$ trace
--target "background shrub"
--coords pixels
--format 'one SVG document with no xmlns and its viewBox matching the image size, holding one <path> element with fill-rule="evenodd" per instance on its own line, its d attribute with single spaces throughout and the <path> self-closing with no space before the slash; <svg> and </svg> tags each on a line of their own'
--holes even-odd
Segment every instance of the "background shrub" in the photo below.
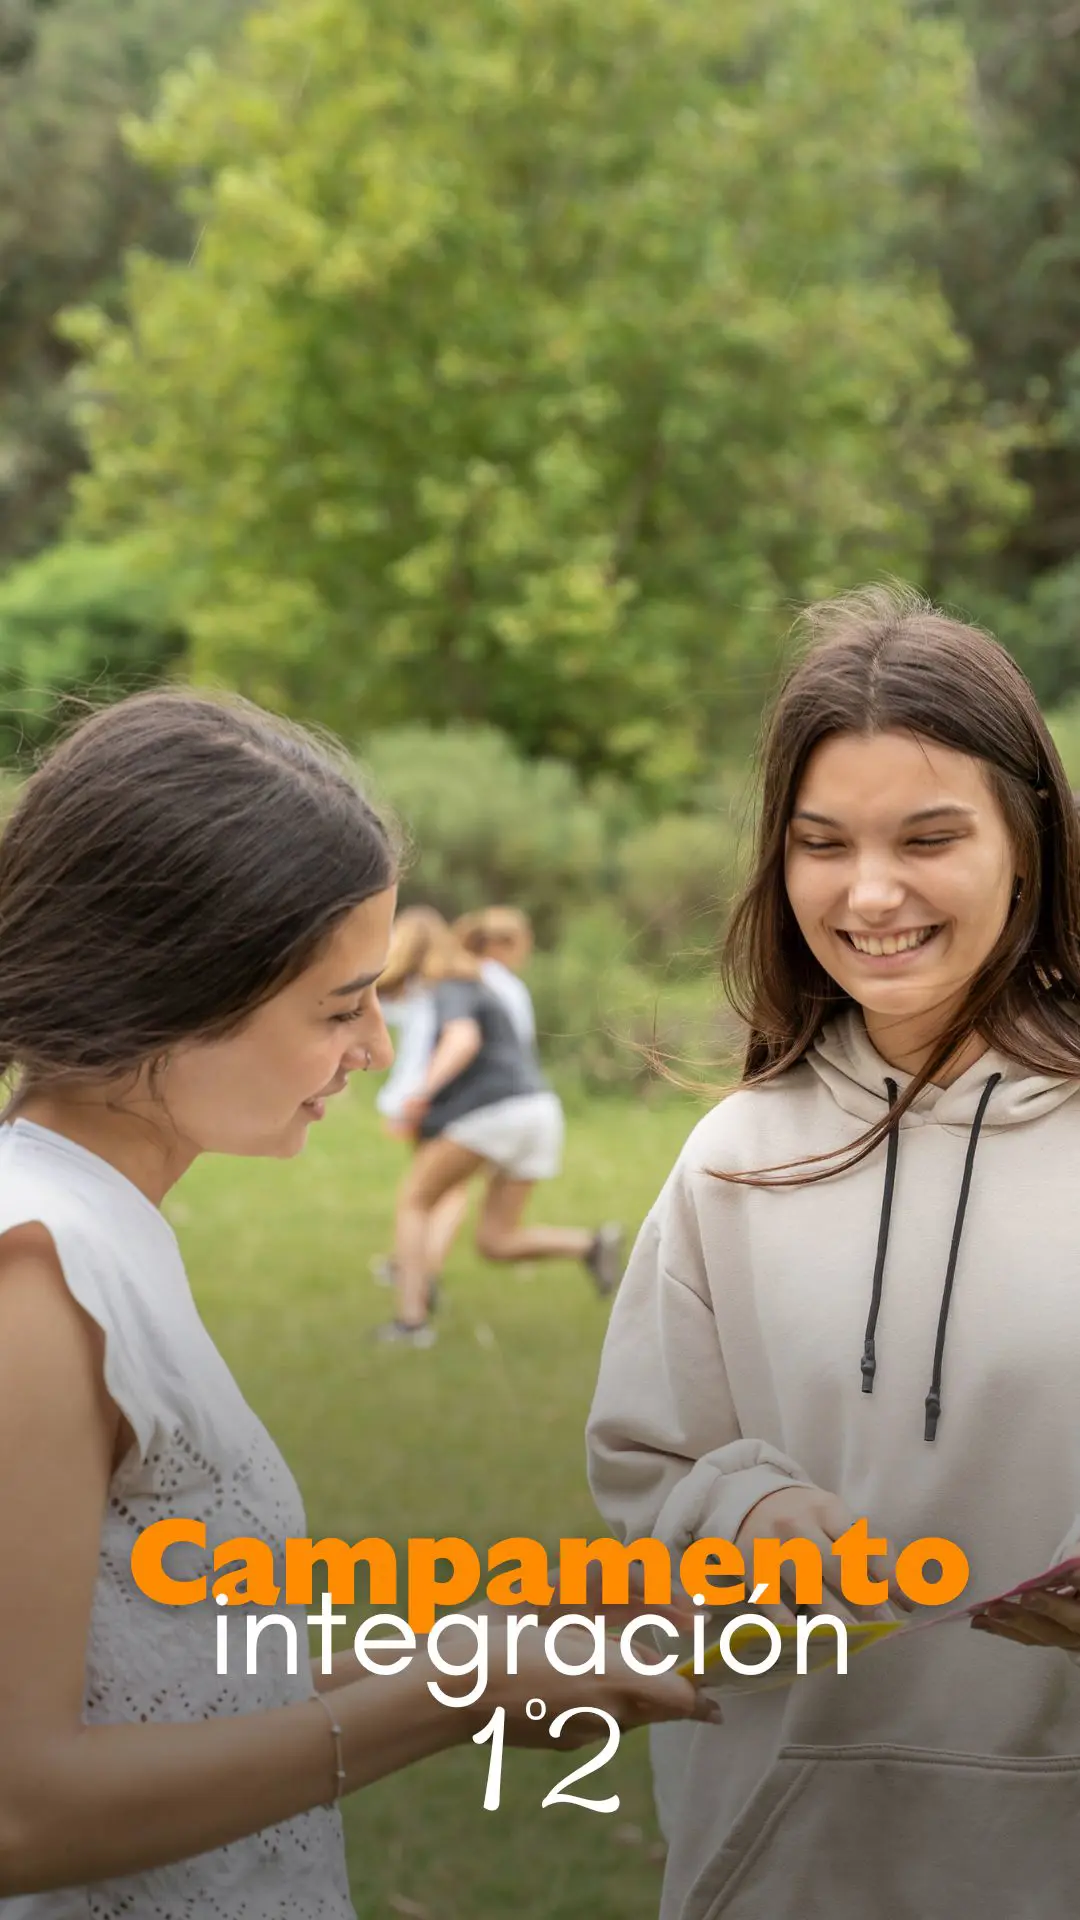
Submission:
<svg viewBox="0 0 1080 1920">
<path fill-rule="evenodd" d="M 9 765 L 25 762 L 30 751 L 45 743 L 71 715 L 69 700 L 103 704 L 146 685 L 157 684 L 183 656 L 185 635 L 171 613 L 162 586 L 143 577 L 131 542 L 100 545 L 73 542 L 52 547 L 0 579 L 0 759 Z"/>
<path fill-rule="evenodd" d="M 393 806 L 413 837 L 413 859 L 402 888 L 403 901 L 427 901 L 449 917 L 480 905 L 505 902 L 521 906 L 532 916 L 540 945 L 554 945 L 568 917 L 596 900 L 605 874 L 605 829 L 602 811 L 585 798 L 571 770 L 560 763 L 519 759 L 506 737 L 494 729 L 454 727 L 441 731 L 415 726 L 373 733 L 361 751 L 377 792 Z"/>
<path fill-rule="evenodd" d="M 564 1092 L 575 1084 L 588 1093 L 619 1092 L 660 1099 L 670 1084 L 659 1067 L 697 1087 L 714 1088 L 729 1066 L 732 1049 L 732 1028 L 712 973 L 690 980 L 632 964 L 624 924 L 612 901 L 574 917 L 556 951 L 536 954 L 529 974 L 542 1052 Z"/>
<path fill-rule="evenodd" d="M 693 975 L 712 964 L 736 882 L 737 850 L 730 819 L 719 813 L 667 814 L 639 828 L 624 840 L 618 850 L 617 886 L 619 903 L 639 961 Z"/>
</svg>

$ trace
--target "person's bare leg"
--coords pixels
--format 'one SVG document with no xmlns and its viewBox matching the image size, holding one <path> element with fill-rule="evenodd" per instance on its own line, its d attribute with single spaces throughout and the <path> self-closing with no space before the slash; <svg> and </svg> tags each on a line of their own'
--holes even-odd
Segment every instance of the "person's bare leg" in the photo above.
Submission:
<svg viewBox="0 0 1080 1920">
<path fill-rule="evenodd" d="M 417 1326 L 426 1320 L 432 1227 L 435 1210 L 444 1197 L 465 1184 L 482 1162 L 479 1156 L 450 1140 L 436 1139 L 420 1145 L 399 1192 L 396 1221 L 395 1252 L 395 1282 L 397 1318 L 402 1325 Z"/>
<path fill-rule="evenodd" d="M 476 1243 L 478 1251 L 488 1260 L 508 1262 L 558 1258 L 584 1261 L 594 1241 L 594 1234 L 585 1229 L 522 1225 L 522 1216 L 536 1182 L 514 1180 L 498 1172 L 490 1183 L 482 1205 L 477 1227 Z"/>
<path fill-rule="evenodd" d="M 440 1274 L 468 1209 L 470 1180 L 466 1178 L 443 1195 L 431 1211 L 428 1234 L 428 1274 L 431 1278 Z"/>
<path fill-rule="evenodd" d="M 468 1208 L 470 1181 L 466 1179 L 443 1196 L 431 1211 L 428 1230 L 427 1279 L 431 1283 L 438 1279 Z M 395 1279 L 395 1260 L 393 1255 L 385 1255 L 372 1260 L 372 1273 L 382 1283 L 393 1286 Z"/>
</svg>

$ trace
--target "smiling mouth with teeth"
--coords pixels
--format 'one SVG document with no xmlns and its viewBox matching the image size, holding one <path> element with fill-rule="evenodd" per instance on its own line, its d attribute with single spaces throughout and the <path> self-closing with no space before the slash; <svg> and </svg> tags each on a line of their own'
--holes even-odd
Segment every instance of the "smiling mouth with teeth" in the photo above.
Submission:
<svg viewBox="0 0 1080 1920">
<path fill-rule="evenodd" d="M 881 936 L 838 930 L 842 938 L 856 951 L 869 957 L 885 957 L 912 950 L 926 944 L 939 930 L 937 925 Z"/>
</svg>

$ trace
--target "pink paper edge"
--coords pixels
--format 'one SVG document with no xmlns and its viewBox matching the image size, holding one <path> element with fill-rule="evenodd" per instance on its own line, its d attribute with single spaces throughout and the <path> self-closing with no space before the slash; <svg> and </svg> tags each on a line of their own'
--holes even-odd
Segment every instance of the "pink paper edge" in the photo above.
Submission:
<svg viewBox="0 0 1080 1920">
<path fill-rule="evenodd" d="M 1050 1568 L 1040 1574 L 1021 1582 L 1002 1593 L 962 1605 L 920 1621 L 918 1624 L 926 1626 L 973 1617 L 993 1606 L 1015 1600 L 1027 1593 L 1069 1584 L 1080 1577 L 1080 1557 L 1073 1557 Z"/>
</svg>

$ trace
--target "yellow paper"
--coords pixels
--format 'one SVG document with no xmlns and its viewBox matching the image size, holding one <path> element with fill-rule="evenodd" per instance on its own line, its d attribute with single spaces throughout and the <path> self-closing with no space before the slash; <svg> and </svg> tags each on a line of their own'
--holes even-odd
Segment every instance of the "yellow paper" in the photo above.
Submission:
<svg viewBox="0 0 1080 1920">
<path fill-rule="evenodd" d="M 755 1690 L 786 1686 L 801 1675 L 798 1668 L 798 1626 L 794 1623 L 774 1623 L 782 1644 L 779 1656 L 770 1668 L 755 1674 L 743 1674 L 728 1666 L 722 1656 L 718 1639 L 705 1648 L 702 1674 L 695 1674 L 692 1656 L 681 1662 L 675 1671 L 686 1677 L 698 1680 L 713 1690 Z M 805 1673 L 837 1670 L 838 1640 L 835 1629 L 824 1626 L 807 1635 L 804 1663 Z M 747 1623 L 730 1636 L 728 1653 L 741 1661 L 764 1661 L 772 1642 L 761 1625 Z M 847 1625 L 847 1650 L 849 1658 L 903 1629 L 903 1621 L 865 1621 Z"/>
</svg>

